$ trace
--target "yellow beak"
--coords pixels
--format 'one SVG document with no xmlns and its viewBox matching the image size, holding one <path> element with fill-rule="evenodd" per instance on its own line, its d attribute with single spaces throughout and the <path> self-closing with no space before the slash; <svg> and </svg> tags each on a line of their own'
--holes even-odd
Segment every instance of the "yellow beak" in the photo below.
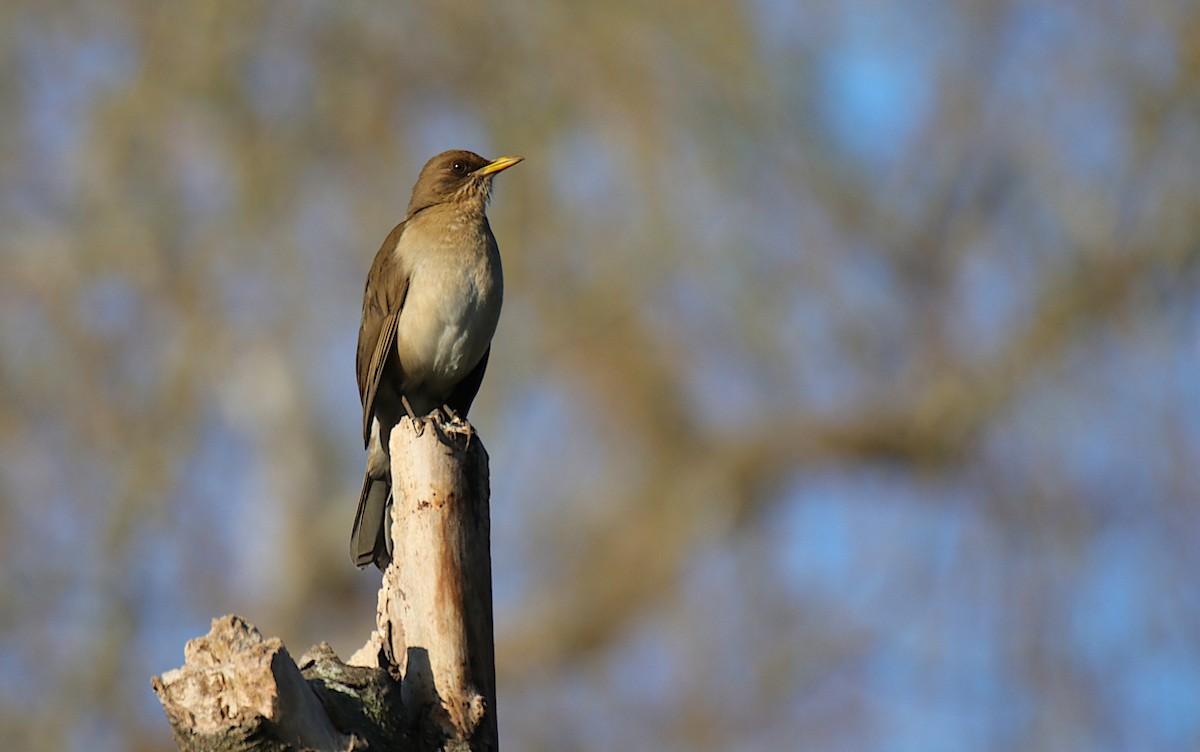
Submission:
<svg viewBox="0 0 1200 752">
<path fill-rule="evenodd" d="M 483 176 L 490 175 L 504 170 L 524 160 L 522 156 L 506 156 L 495 160 L 475 171 L 474 175 Z"/>
</svg>

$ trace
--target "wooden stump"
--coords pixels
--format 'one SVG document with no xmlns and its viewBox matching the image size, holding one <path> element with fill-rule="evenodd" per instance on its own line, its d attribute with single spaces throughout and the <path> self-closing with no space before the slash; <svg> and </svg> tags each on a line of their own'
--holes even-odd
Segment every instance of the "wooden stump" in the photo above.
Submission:
<svg viewBox="0 0 1200 752">
<path fill-rule="evenodd" d="M 488 457 L 470 424 L 432 416 L 415 422 L 405 417 L 393 430 L 390 441 L 393 482 L 392 526 L 393 560 L 383 578 L 377 602 L 377 626 L 365 645 L 344 665 L 325 643 L 309 651 L 297 667 L 277 638 L 264 639 L 254 627 L 235 615 L 215 620 L 210 634 L 188 643 L 185 666 L 152 679 L 181 750 L 413 750 L 417 752 L 492 752 L 498 749 L 491 588 Z"/>
<path fill-rule="evenodd" d="M 391 666 L 400 678 L 404 702 L 415 737 L 430 745 L 442 738 L 446 749 L 497 750 L 494 650 L 492 612 L 488 456 L 470 424 L 447 424 L 439 420 L 423 420 L 416 424 L 406 417 L 392 431 L 390 442 L 393 488 L 392 526 L 393 560 L 385 574 L 377 605 L 377 628 L 366 646 L 351 658 L 351 664 Z"/>
<path fill-rule="evenodd" d="M 403 738 L 400 726 L 364 716 L 375 705 L 399 705 L 398 688 L 385 670 L 344 666 L 324 643 L 302 659 L 303 672 L 277 638 L 264 638 L 255 627 L 235 615 L 214 619 L 209 634 L 187 642 L 185 665 L 151 680 L 170 722 L 178 748 L 186 750 L 226 751 L 259 750 L 320 750 L 324 752 L 371 748 L 389 748 L 389 740 Z"/>
</svg>

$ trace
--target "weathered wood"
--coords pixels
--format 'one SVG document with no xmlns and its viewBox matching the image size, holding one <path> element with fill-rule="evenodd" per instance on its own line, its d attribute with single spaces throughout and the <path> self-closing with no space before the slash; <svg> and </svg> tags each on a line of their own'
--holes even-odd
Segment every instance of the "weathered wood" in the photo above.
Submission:
<svg viewBox="0 0 1200 752">
<path fill-rule="evenodd" d="M 298 668 L 278 638 L 264 639 L 257 629 L 235 615 L 215 619 L 210 634 L 187 643 L 185 666 L 152 679 L 180 749 L 228 752 L 312 750 L 412 750 L 416 752 L 493 752 L 497 745 L 490 551 L 488 457 L 469 423 L 432 416 L 416 422 L 406 418 L 393 430 L 390 443 L 394 499 L 392 518 L 393 562 L 385 572 L 377 603 L 377 627 L 366 644 L 344 665 L 326 643 L 308 651 Z"/>
<path fill-rule="evenodd" d="M 422 747 L 486 751 L 497 750 L 494 652 L 492 610 L 488 460 L 487 453 L 468 423 L 403 419 L 392 432 L 390 442 L 393 490 L 392 528 L 393 562 L 386 572 L 377 607 L 377 630 L 350 662 L 395 667 L 401 679 L 402 695 L 414 736 L 420 738 Z"/>
<path fill-rule="evenodd" d="M 278 638 L 264 639 L 257 629 L 235 615 L 214 619 L 208 635 L 187 642 L 185 665 L 151 680 L 172 726 L 177 745 L 184 750 L 274 750 L 306 749 L 338 751 L 351 749 L 351 740 L 333 727 L 318 698 Z"/>
</svg>

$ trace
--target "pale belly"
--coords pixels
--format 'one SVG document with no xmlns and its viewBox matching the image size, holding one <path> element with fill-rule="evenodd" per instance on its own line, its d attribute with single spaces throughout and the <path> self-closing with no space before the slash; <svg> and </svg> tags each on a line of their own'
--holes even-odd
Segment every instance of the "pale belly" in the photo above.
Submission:
<svg viewBox="0 0 1200 752">
<path fill-rule="evenodd" d="M 451 258 L 434 258 L 412 270 L 409 290 L 398 325 L 396 348 L 405 377 L 404 391 L 433 400 L 439 404 L 447 398 L 452 390 L 477 365 L 489 346 L 498 322 L 502 293 L 498 264 L 487 258 L 475 259 L 464 268 L 461 258 L 450 264 Z"/>
</svg>

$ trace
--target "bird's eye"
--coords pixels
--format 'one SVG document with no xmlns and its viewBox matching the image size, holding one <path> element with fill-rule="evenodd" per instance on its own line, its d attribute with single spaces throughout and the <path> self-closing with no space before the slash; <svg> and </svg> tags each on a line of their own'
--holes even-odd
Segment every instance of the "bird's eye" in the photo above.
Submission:
<svg viewBox="0 0 1200 752">
<path fill-rule="evenodd" d="M 451 167 L 452 172 L 458 175 L 462 175 L 466 173 L 466 164 L 461 161 L 455 161 Z"/>
</svg>

